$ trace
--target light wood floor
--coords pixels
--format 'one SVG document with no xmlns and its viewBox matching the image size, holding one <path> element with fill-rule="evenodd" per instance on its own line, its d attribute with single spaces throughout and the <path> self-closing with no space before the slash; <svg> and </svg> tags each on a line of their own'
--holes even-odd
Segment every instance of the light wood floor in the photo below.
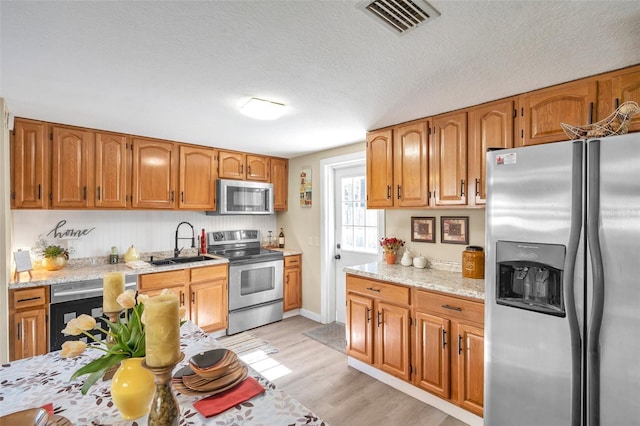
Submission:
<svg viewBox="0 0 640 426">
<path fill-rule="evenodd" d="M 437 426 L 464 426 L 465 424 L 435 408 L 425 404 L 348 366 L 346 356 L 301 334 L 306 331 L 322 325 L 301 316 L 295 316 L 276 323 L 250 330 L 251 333 L 266 340 L 279 349 L 278 353 L 270 356 L 292 372 L 272 381 L 332 426 L 389 426 L 404 425 Z"/>
</svg>

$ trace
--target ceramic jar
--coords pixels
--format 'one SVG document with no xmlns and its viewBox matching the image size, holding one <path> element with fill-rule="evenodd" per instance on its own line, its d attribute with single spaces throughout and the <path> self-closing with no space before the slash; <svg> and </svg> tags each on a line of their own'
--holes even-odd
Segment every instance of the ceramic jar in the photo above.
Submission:
<svg viewBox="0 0 640 426">
<path fill-rule="evenodd" d="M 145 416 L 149 412 L 151 403 L 155 392 L 154 374 L 146 368 L 142 366 L 143 357 L 137 358 L 127 358 L 122 361 L 120 366 L 113 377 L 111 384 L 111 395 L 114 403 L 120 412 L 123 419 L 128 420 L 132 420 Z"/>
<path fill-rule="evenodd" d="M 413 258 L 413 266 L 420 269 L 425 268 L 427 264 L 427 261 L 425 257 L 421 256 L 417 256 Z"/>
<path fill-rule="evenodd" d="M 401 259 L 401 265 L 406 266 L 411 266 L 413 261 L 413 256 L 411 252 L 407 249 L 403 255 Z"/>
</svg>

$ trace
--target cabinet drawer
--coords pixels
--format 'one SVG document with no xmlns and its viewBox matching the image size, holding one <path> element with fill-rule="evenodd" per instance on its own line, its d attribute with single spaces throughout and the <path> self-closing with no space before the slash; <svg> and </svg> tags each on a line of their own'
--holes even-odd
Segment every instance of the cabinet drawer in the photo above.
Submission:
<svg viewBox="0 0 640 426">
<path fill-rule="evenodd" d="M 416 308 L 439 314 L 445 317 L 463 319 L 480 324 L 484 324 L 484 304 L 430 292 L 418 290 L 416 293 Z"/>
<path fill-rule="evenodd" d="M 401 304 L 408 305 L 410 304 L 410 288 L 381 282 L 351 275 L 347 275 L 347 291 L 356 292 L 372 297 L 381 299 L 385 301 Z"/>
<path fill-rule="evenodd" d="M 47 304 L 46 295 L 49 287 L 38 287 L 36 288 L 31 288 L 20 290 L 15 290 L 13 294 L 13 307 L 15 310 L 28 308 L 45 306 Z"/>
<path fill-rule="evenodd" d="M 284 266 L 285 268 L 294 266 L 298 266 L 301 265 L 301 255 L 293 255 L 291 256 L 285 256 L 284 259 Z"/>
<path fill-rule="evenodd" d="M 193 282 L 221 279 L 226 279 L 228 274 L 227 273 L 227 264 L 221 265 L 206 266 L 193 268 L 190 271 L 190 281 Z"/>
<path fill-rule="evenodd" d="M 140 289 L 144 290 L 162 288 L 186 284 L 187 270 L 183 269 L 179 270 L 140 275 L 138 284 L 139 284 Z"/>
</svg>

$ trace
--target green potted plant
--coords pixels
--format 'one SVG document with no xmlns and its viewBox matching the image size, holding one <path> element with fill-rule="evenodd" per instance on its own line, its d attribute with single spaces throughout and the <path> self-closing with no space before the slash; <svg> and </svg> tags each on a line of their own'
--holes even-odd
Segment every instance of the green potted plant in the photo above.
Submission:
<svg viewBox="0 0 640 426">
<path fill-rule="evenodd" d="M 62 269 L 66 264 L 69 257 L 68 250 L 60 246 L 56 245 L 48 245 L 43 249 L 42 253 L 44 257 L 42 261 L 42 264 L 45 269 L 50 271 Z"/>
</svg>

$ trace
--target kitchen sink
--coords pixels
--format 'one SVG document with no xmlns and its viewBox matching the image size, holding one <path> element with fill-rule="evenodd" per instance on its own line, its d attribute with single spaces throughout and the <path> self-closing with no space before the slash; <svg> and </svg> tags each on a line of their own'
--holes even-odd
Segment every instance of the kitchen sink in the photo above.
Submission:
<svg viewBox="0 0 640 426">
<path fill-rule="evenodd" d="M 202 256 L 180 257 L 168 258 L 157 260 L 152 261 L 148 263 L 157 266 L 177 264 L 196 262 L 202 261 L 213 260 L 214 258 L 208 256 L 200 255 Z"/>
</svg>

